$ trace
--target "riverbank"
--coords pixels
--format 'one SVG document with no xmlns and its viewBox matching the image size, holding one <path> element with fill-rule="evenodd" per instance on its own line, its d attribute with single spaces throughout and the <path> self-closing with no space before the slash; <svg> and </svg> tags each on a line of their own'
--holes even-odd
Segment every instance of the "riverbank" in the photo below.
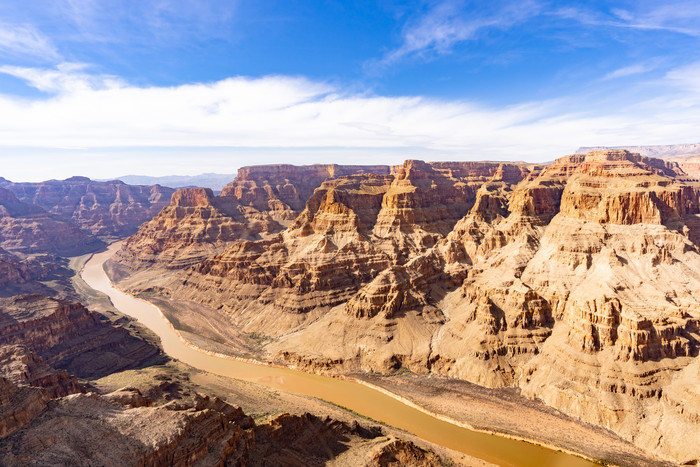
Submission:
<svg viewBox="0 0 700 467">
<path fill-rule="evenodd" d="M 197 350 L 184 343 L 182 338 L 154 305 L 134 298 L 114 288 L 106 277 L 102 265 L 116 248 L 112 247 L 109 251 L 95 256 L 83 270 L 83 277 L 91 286 L 108 294 L 117 308 L 139 319 L 161 337 L 165 352 L 195 367 L 221 375 L 259 382 L 282 390 L 315 396 L 352 410 L 368 417 L 408 431 L 424 439 L 500 465 L 524 466 L 563 465 L 590 465 L 590 461 L 511 439 L 474 432 L 435 417 L 402 403 L 397 398 L 349 381 L 329 378 L 276 367 L 263 366 Z"/>
<path fill-rule="evenodd" d="M 435 375 L 416 375 L 409 372 L 404 372 L 398 375 L 390 376 L 364 373 L 348 375 L 347 378 L 369 385 L 402 402 L 407 403 L 429 415 L 471 430 L 519 440 L 585 457 L 592 461 L 603 460 L 609 464 L 649 466 L 668 465 L 609 431 L 574 419 L 538 401 L 525 398 L 512 388 L 490 389 L 466 382 Z M 225 318 L 206 306 L 190 302 L 173 301 L 154 295 L 144 295 L 144 299 L 157 306 L 186 345 L 217 355 L 238 358 L 243 354 L 248 361 L 259 364 L 264 357 L 261 347 L 234 330 L 226 329 Z"/>
<path fill-rule="evenodd" d="M 391 376 L 371 374 L 357 374 L 352 376 L 371 386 L 400 396 L 407 403 L 412 404 L 437 417 L 443 417 L 471 429 L 527 441 L 552 449 L 556 449 L 617 465 L 647 467 L 673 466 L 674 464 L 662 461 L 605 429 L 581 422 L 558 411 L 537 400 L 528 399 L 520 395 L 516 389 L 509 388 L 495 389 L 486 388 L 468 382 L 435 375 L 416 375 L 408 372 L 400 375 Z"/>
</svg>

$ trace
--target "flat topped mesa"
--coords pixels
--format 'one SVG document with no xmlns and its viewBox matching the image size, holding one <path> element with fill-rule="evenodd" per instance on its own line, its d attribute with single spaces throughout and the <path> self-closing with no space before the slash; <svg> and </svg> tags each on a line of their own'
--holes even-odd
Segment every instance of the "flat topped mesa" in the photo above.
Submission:
<svg viewBox="0 0 700 467">
<path fill-rule="evenodd" d="M 645 156 L 625 150 L 602 150 L 587 153 L 584 158 L 583 164 L 603 164 L 607 169 L 612 171 L 616 168 L 621 168 L 632 165 L 640 169 L 671 177 L 685 174 L 676 162 L 671 162 L 656 158 Z M 607 161 L 614 164 L 605 164 Z"/>
</svg>

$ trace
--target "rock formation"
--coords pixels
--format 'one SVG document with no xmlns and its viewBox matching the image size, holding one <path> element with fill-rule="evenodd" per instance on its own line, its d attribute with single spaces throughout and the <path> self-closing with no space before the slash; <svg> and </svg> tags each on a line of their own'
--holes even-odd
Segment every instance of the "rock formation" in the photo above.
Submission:
<svg viewBox="0 0 700 467">
<path fill-rule="evenodd" d="M 123 369 L 136 367 L 161 360 L 159 349 L 140 339 L 134 337 L 121 327 L 114 327 L 98 314 L 88 310 L 78 303 L 36 295 L 22 295 L 8 298 L 0 298 L 0 347 L 9 346 L 20 346 L 29 350 L 29 356 L 17 358 L 15 360 L 29 359 L 28 365 L 35 366 L 45 361 L 48 365 L 60 369 L 64 369 L 77 376 L 82 378 L 103 376 Z M 36 362 L 37 356 L 41 358 L 41 362 Z M 30 372 L 25 372 L 28 379 Z"/>
<path fill-rule="evenodd" d="M 10 253 L 0 248 L 0 286 L 3 286 L 9 283 L 14 284 L 21 284 L 31 280 L 31 275 L 29 266 Z"/>
<path fill-rule="evenodd" d="M 83 254 L 98 247 L 101 242 L 78 228 L 75 224 L 70 221 L 48 213 L 40 207 L 22 202 L 9 190 L 0 187 L 0 248 L 23 254 L 45 252 L 67 255 Z"/>
<path fill-rule="evenodd" d="M 700 461 L 700 395 L 698 391 L 700 331 L 700 185 L 677 164 L 617 149 L 563 157 L 548 165 L 407 162 L 386 173 L 330 174 L 306 197 L 298 186 L 249 182 L 258 170 L 246 169 L 221 197 L 184 195 L 193 210 L 213 206 L 223 197 L 268 218 L 267 230 L 244 216 L 238 219 L 246 227 L 218 242 L 210 240 L 201 220 L 211 215 L 195 214 L 200 252 L 181 264 L 161 255 L 174 269 L 158 278 L 139 267 L 142 258 L 155 265 L 161 259 L 147 239 L 159 238 L 172 252 L 189 244 L 177 238 L 185 216 L 153 220 L 128 242 L 119 259 L 124 274 L 132 275 L 121 283 L 135 291 L 150 287 L 174 299 L 193 300 L 216 308 L 240 331 L 268 336 L 267 358 L 322 372 L 372 371 L 389 372 L 405 366 L 415 373 L 439 373 L 491 387 L 512 386 L 584 421 L 600 425 L 665 458 L 682 463 Z"/>
<path fill-rule="evenodd" d="M 18 385 L 0 376 L 0 439 L 1 439 L 13 433 L 27 425 L 39 414 L 45 409 L 50 398 L 49 394 L 44 389 Z"/>
<path fill-rule="evenodd" d="M 152 220 L 144 224 L 134 236 L 130 237 L 119 256 L 119 261 L 133 270 L 156 267 L 175 269 L 191 265 L 222 252 L 233 242 L 240 239 L 255 240 L 267 237 L 283 230 L 304 208 L 306 202 L 316 188 L 326 179 L 356 173 L 388 173 L 390 168 L 386 166 L 358 166 L 318 165 L 298 167 L 289 165 L 242 167 L 233 182 L 227 185 L 217 197 L 211 190 L 202 188 L 180 189 L 172 196 L 171 203 Z"/>
<path fill-rule="evenodd" d="M 37 207 L 61 220 L 71 223 L 90 235 L 105 239 L 111 239 L 128 235 L 136 231 L 140 224 L 151 218 L 166 205 L 174 190 L 157 185 L 150 186 L 128 185 L 120 181 L 99 182 L 83 177 L 72 177 L 65 180 L 52 180 L 35 183 L 13 183 L 4 179 L 0 180 L 0 186 L 14 193 L 18 200 L 25 204 Z"/>
<path fill-rule="evenodd" d="M 6 466 L 33 465 L 74 465 L 78 466 L 109 465 L 138 466 L 143 465 L 200 466 L 324 465 L 342 453 L 353 450 L 361 455 L 366 448 L 361 445 L 363 440 L 375 440 L 368 465 L 398 465 L 441 466 L 439 457 L 408 442 L 384 435 L 379 427 L 368 428 L 306 414 L 301 416 L 281 415 L 268 423 L 258 425 L 240 409 L 218 399 L 198 394 L 169 401 L 154 401 L 133 388 L 124 388 L 109 394 L 78 394 L 58 399 L 22 430 L 13 434 L 0 432 L 0 453 Z M 4 401 L 15 395 L 3 391 L 0 406 Z M 5 383 L 0 378 L 0 388 Z"/>
</svg>

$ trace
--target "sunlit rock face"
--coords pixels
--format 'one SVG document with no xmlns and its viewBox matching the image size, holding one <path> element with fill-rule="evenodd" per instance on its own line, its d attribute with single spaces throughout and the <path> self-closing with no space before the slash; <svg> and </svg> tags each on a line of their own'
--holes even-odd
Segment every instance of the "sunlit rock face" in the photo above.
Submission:
<svg viewBox="0 0 700 467">
<path fill-rule="evenodd" d="M 177 299 L 192 300 L 220 310 L 237 330 L 270 337 L 265 349 L 269 358 L 319 372 L 375 371 L 390 372 L 402 367 L 421 374 L 438 373 L 492 387 L 515 387 L 575 417 L 605 427 L 667 459 L 682 463 L 700 460 L 699 328 L 700 324 L 700 184 L 674 163 L 615 149 L 563 157 L 547 165 L 466 162 L 433 163 L 411 160 L 387 170 L 345 174 L 323 172 L 312 190 L 286 176 L 287 183 L 269 181 L 288 170 L 280 166 L 262 182 L 250 179 L 269 168 L 249 168 L 218 197 L 204 191 L 183 193 L 127 242 L 118 259 L 125 285 L 135 291 L 154 288 Z M 156 278 L 153 269 L 168 271 Z"/>
<path fill-rule="evenodd" d="M 143 224 L 137 233 L 128 240 L 119 256 L 119 262 L 134 270 L 156 266 L 174 269 L 189 266 L 213 255 L 221 253 L 236 240 L 259 240 L 284 230 L 304 209 L 307 201 L 313 193 L 325 180 L 356 173 L 389 174 L 390 166 L 347 166 L 330 164 L 307 166 L 277 165 L 246 167 L 240 168 L 235 179 L 225 187 L 217 197 L 210 190 L 199 188 L 178 190 L 172 197 L 169 205 L 150 221 Z"/>
</svg>

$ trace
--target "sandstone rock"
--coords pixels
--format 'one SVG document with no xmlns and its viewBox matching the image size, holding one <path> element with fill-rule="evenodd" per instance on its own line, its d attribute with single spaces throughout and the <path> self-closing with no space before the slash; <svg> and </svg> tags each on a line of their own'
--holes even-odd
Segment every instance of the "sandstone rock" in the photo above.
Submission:
<svg viewBox="0 0 700 467">
<path fill-rule="evenodd" d="M 406 441 L 384 436 L 380 427 L 365 427 L 307 414 L 296 416 L 283 414 L 266 424 L 257 425 L 242 410 L 216 398 L 200 395 L 157 406 L 152 405 L 133 388 L 126 388 L 106 395 L 78 394 L 55 400 L 38 418 L 29 407 L 15 407 L 16 418 L 4 418 L 0 438 L 0 452 L 4 465 L 67 465 L 182 466 L 297 465 L 322 466 L 345 451 L 356 450 L 355 458 L 362 458 L 363 440 L 377 440 L 375 451 L 368 456 L 374 465 L 395 465 L 402 461 L 405 465 L 440 466 L 439 457 Z M 0 378 L 0 410 L 10 414 L 9 401 L 16 400 L 15 387 L 7 386 L 6 381 Z M 17 426 L 8 422 L 19 422 L 25 428 L 17 433 Z M 22 418 L 25 414 L 34 418 L 26 421 Z"/>
<path fill-rule="evenodd" d="M 150 186 L 128 185 L 120 181 L 99 182 L 83 177 L 72 177 L 65 180 L 52 180 L 35 183 L 13 183 L 8 181 L 0 182 L 0 186 L 13 192 L 21 202 L 41 208 L 65 222 L 69 221 L 87 233 L 105 239 L 115 238 L 133 233 L 141 223 L 153 217 L 168 201 L 174 190 L 157 185 Z"/>
<path fill-rule="evenodd" d="M 46 361 L 51 366 L 66 370 L 80 377 L 99 377 L 124 369 L 137 367 L 147 362 L 157 361 L 160 357 L 158 349 L 142 340 L 134 337 L 125 330 L 103 321 L 97 313 L 91 312 L 78 303 L 36 295 L 25 295 L 0 299 L 0 345 L 18 345 L 26 347 Z"/>
<path fill-rule="evenodd" d="M 42 208 L 21 202 L 10 190 L 0 188 L 0 248 L 14 252 L 25 253 L 47 252 L 65 255 L 83 254 L 100 246 L 101 242 L 85 233 L 70 221 L 63 220 L 58 217 L 45 212 Z"/>
<path fill-rule="evenodd" d="M 19 386 L 0 376 L 0 439 L 10 435 L 28 424 L 40 413 L 44 410 L 50 398 L 47 392 L 41 388 L 23 387 Z"/>
<path fill-rule="evenodd" d="M 181 189 L 174 195 L 169 206 L 151 221 L 143 225 L 137 234 L 129 239 L 117 257 L 117 261 L 132 272 L 155 266 L 176 269 L 189 266 L 220 253 L 237 240 L 258 240 L 281 231 L 295 219 L 313 193 L 325 180 L 356 173 L 388 174 L 389 166 L 360 166 L 316 165 L 308 166 L 272 165 L 240 168 L 236 178 L 222 190 L 218 197 L 202 189 Z"/>
<path fill-rule="evenodd" d="M 21 261 L 15 256 L 0 248 L 0 286 L 10 283 L 13 284 L 19 284 L 28 282 L 32 277 L 29 266 L 25 263 Z"/>
<path fill-rule="evenodd" d="M 15 344 L 0 346 L 0 376 L 18 385 L 25 385 L 45 389 L 48 394 L 54 398 L 76 393 L 85 392 L 85 387 L 79 383 L 76 377 L 63 370 L 57 370 L 49 366 L 44 359 L 24 346 Z"/>
<path fill-rule="evenodd" d="M 296 218 L 287 225 L 278 214 L 298 210 L 297 194 L 276 188 L 262 189 L 243 183 L 226 195 L 259 206 L 276 206 L 279 229 L 271 234 L 232 239 L 223 249 L 192 265 L 159 278 L 145 274 L 125 284 L 137 292 L 154 285 L 175 298 L 200 302 L 221 310 L 233 328 L 270 337 L 265 349 L 268 358 L 318 372 L 378 371 L 389 372 L 405 367 L 417 373 L 438 373 L 492 387 L 519 387 L 527 397 L 538 398 L 568 414 L 609 429 L 664 458 L 681 463 L 700 460 L 698 429 L 697 361 L 700 348 L 700 305 L 696 293 L 700 288 L 700 185 L 675 164 L 623 151 L 600 151 L 560 158 L 550 165 L 475 163 L 427 163 L 412 160 L 391 169 L 391 174 L 342 176 L 320 183 Z M 129 254 L 137 257 L 144 251 L 135 242 Z"/>
</svg>

